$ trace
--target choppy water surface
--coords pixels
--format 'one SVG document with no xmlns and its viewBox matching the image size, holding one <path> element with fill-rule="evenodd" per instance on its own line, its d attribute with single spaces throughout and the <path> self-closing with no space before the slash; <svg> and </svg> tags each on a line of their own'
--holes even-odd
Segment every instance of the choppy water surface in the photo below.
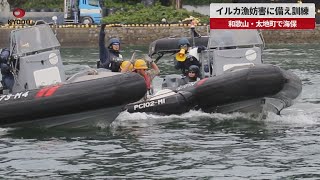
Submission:
<svg viewBox="0 0 320 180">
<path fill-rule="evenodd" d="M 283 111 L 282 116 L 269 115 L 266 121 L 260 121 L 247 114 L 211 114 L 195 111 L 189 112 L 180 116 L 158 116 L 141 113 L 129 114 L 125 112 L 120 114 L 111 127 L 83 130 L 64 131 L 60 130 L 43 130 L 39 129 L 31 130 L 19 130 L 1 129 L 0 158 L 0 178 L 7 179 L 24 179 L 28 178 L 51 179 L 320 179 L 320 125 L 320 92 L 320 46 L 310 45 L 279 45 L 275 46 L 267 46 L 264 55 L 265 62 L 278 65 L 286 69 L 290 69 L 303 80 L 303 90 L 301 95 L 293 106 Z M 68 75 L 89 67 L 95 67 L 98 56 L 98 49 L 62 49 Z M 172 66 L 172 57 L 167 57 L 158 63 L 162 71 L 162 75 L 175 72 Z M 126 47 L 123 52 L 128 59 L 132 55 L 130 49 L 134 48 L 146 51 L 147 47 Z M 157 82 L 162 80 L 158 77 Z"/>
</svg>

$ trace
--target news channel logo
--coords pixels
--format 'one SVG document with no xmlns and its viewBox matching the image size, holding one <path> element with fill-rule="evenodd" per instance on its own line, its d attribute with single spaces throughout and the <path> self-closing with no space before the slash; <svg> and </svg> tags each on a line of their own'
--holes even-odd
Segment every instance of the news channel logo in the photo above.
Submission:
<svg viewBox="0 0 320 180">
<path fill-rule="evenodd" d="M 20 8 L 15 8 L 13 11 L 13 16 L 17 18 L 21 18 L 25 16 L 25 10 L 24 10 Z"/>
<path fill-rule="evenodd" d="M 12 12 L 13 16 L 17 19 L 9 19 L 8 22 L 9 25 L 32 25 L 33 23 L 33 21 L 29 19 L 22 19 L 25 15 L 26 13 L 24 9 L 20 8 L 15 8 Z"/>
</svg>

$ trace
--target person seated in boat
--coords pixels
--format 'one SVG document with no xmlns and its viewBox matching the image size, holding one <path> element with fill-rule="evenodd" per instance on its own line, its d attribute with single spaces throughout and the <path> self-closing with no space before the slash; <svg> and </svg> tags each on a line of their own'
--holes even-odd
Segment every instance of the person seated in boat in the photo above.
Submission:
<svg viewBox="0 0 320 180">
<path fill-rule="evenodd" d="M 100 61 L 97 62 L 97 68 L 104 68 L 109 69 L 113 72 L 119 72 L 120 66 L 122 62 L 123 61 L 122 56 L 120 53 L 120 42 L 118 38 L 112 38 L 108 41 L 107 48 L 105 46 L 105 32 L 104 32 L 106 24 L 102 24 L 101 27 L 99 35 L 99 55 Z"/>
<path fill-rule="evenodd" d="M 175 69 L 179 70 L 179 69 L 181 70 L 183 75 L 187 76 L 188 74 L 188 70 L 191 65 L 195 65 L 199 67 L 200 69 L 201 65 L 201 64 L 198 59 L 197 59 L 193 56 L 189 54 L 191 47 L 189 40 L 186 38 L 182 38 L 178 41 L 178 45 L 180 50 L 176 56 L 175 59 L 174 64 L 175 62 Z M 201 53 L 200 52 L 205 49 L 205 47 L 201 46 L 199 47 L 198 48 L 197 53 Z"/>
<path fill-rule="evenodd" d="M 186 80 L 187 78 L 188 82 L 193 82 L 197 81 L 201 79 L 200 76 L 200 71 L 199 67 L 195 65 L 191 65 L 188 70 L 188 74 Z"/>
<path fill-rule="evenodd" d="M 191 65 L 188 70 L 188 75 L 183 78 L 185 82 L 185 84 L 189 83 L 190 82 L 195 82 L 201 79 L 200 76 L 200 71 L 199 67 L 195 65 Z"/>
<path fill-rule="evenodd" d="M 2 81 L 1 81 L 3 88 L 4 89 L 8 89 L 10 93 L 12 90 L 12 89 L 14 82 L 14 77 L 11 71 L 11 70 L 8 60 L 9 62 L 10 54 L 10 50 L 6 48 L 5 48 L 1 50 L 0 55 L 0 65 L 2 77 Z"/>
<path fill-rule="evenodd" d="M 143 77 L 144 77 L 147 86 L 147 90 L 149 94 L 149 95 L 153 94 L 152 80 L 158 75 L 159 75 L 160 71 L 158 67 L 154 61 L 150 58 L 146 58 L 146 60 L 143 59 L 138 59 L 133 62 L 132 61 L 130 65 L 129 63 L 120 71 L 122 72 L 133 72 L 137 73 Z M 148 61 L 151 66 L 151 69 L 148 68 L 147 63 L 146 61 Z M 132 71 L 129 70 L 129 68 L 133 63 L 133 67 Z"/>
</svg>

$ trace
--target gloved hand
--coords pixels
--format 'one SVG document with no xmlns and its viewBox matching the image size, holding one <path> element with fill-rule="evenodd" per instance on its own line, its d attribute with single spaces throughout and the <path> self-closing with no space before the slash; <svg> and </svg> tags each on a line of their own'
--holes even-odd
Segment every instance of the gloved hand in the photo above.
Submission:
<svg viewBox="0 0 320 180">
<path fill-rule="evenodd" d="M 150 63 L 154 62 L 153 61 L 150 56 L 149 56 L 145 54 L 144 57 L 145 61 Z"/>
<path fill-rule="evenodd" d="M 204 46 L 199 46 L 197 50 L 197 53 L 201 53 L 202 51 L 206 49 L 206 47 Z"/>
<path fill-rule="evenodd" d="M 135 51 L 132 55 L 131 59 L 129 61 L 132 63 L 130 64 L 134 64 L 135 60 L 135 56 L 136 52 Z"/>
</svg>

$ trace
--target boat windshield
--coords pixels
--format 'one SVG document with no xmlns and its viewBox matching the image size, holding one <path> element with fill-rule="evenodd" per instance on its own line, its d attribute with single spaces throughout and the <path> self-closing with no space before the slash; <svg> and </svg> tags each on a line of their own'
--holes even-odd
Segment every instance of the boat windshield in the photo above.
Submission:
<svg viewBox="0 0 320 180">
<path fill-rule="evenodd" d="M 208 44 L 210 48 L 223 47 L 237 46 L 256 45 L 260 45 L 264 44 L 257 30 L 211 30 L 210 33 L 210 38 L 208 42 Z"/>
<path fill-rule="evenodd" d="M 42 25 L 38 25 L 21 29 L 18 29 L 11 32 L 11 41 L 12 47 L 11 51 L 14 53 L 19 54 L 32 53 L 30 52 L 40 51 L 51 48 L 57 47 L 61 46 L 57 39 L 55 35 L 47 24 L 40 24 Z"/>
</svg>

